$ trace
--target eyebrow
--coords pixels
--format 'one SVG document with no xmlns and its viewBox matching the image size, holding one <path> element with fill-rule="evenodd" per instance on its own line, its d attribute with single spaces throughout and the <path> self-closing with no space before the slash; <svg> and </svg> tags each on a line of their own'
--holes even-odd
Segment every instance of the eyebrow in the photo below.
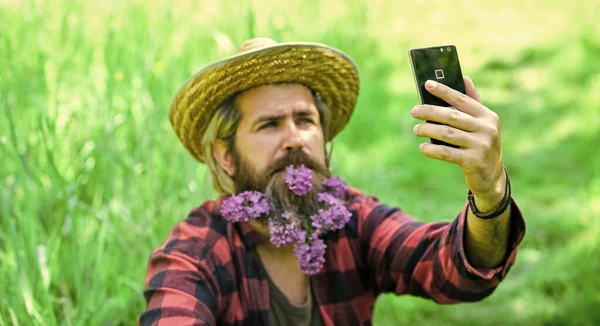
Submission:
<svg viewBox="0 0 600 326">
<path fill-rule="evenodd" d="M 285 117 L 287 115 L 283 114 L 278 114 L 280 115 L 265 115 L 261 116 L 253 123 L 253 127 L 263 122 L 268 121 L 276 121 L 281 119 Z M 296 110 L 292 113 L 294 117 L 299 117 L 314 116 L 315 114 L 314 112 L 308 109 L 299 109 L 301 110 Z"/>
</svg>

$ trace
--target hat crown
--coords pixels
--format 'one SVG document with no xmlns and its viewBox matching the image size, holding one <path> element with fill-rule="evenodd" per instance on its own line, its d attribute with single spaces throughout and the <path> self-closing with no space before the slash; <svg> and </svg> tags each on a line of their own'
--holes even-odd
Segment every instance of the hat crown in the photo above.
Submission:
<svg viewBox="0 0 600 326">
<path fill-rule="evenodd" d="M 250 39 L 249 39 L 244 42 L 240 46 L 237 50 L 236 54 L 239 54 L 248 52 L 259 49 L 264 48 L 278 44 L 276 41 L 270 38 L 264 37 L 258 37 Z"/>
</svg>

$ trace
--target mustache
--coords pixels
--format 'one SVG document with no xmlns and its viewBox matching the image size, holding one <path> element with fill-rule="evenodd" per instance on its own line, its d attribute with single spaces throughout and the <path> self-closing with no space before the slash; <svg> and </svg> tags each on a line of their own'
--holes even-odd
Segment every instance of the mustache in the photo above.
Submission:
<svg viewBox="0 0 600 326">
<path fill-rule="evenodd" d="M 327 168 L 318 162 L 306 153 L 300 150 L 298 151 L 292 151 L 275 162 L 272 165 L 267 171 L 266 176 L 270 178 L 281 172 L 285 170 L 286 167 L 290 165 L 297 166 L 303 165 L 309 169 L 317 173 L 325 175 L 329 178 L 329 172 Z"/>
<path fill-rule="evenodd" d="M 318 193 L 324 189 L 322 183 L 325 179 L 330 177 L 330 172 L 328 168 L 311 157 L 303 151 L 293 151 L 273 163 L 264 176 L 267 181 L 265 188 L 265 192 L 270 204 L 271 216 L 279 216 L 285 212 L 291 213 L 291 219 L 304 225 L 310 224 L 309 217 L 317 212 L 318 204 Z M 286 172 L 285 168 L 291 165 L 296 167 L 302 164 L 312 171 L 312 185 L 308 194 L 301 196 L 296 195 L 289 189 L 285 179 Z"/>
</svg>

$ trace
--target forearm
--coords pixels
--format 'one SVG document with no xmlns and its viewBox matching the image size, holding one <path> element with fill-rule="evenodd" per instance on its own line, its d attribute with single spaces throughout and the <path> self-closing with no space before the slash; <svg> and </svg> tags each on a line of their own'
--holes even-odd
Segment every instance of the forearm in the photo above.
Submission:
<svg viewBox="0 0 600 326">
<path fill-rule="evenodd" d="M 467 258 L 474 266 L 484 268 L 493 268 L 502 263 L 505 258 L 508 247 L 511 225 L 510 208 L 508 208 L 500 215 L 491 219 L 482 219 L 474 215 L 469 207 L 467 214 L 465 241 L 465 247 Z M 504 175 L 499 181 L 492 194 L 485 197 L 479 197 L 475 196 L 475 203 L 478 209 L 483 212 L 492 210 L 501 201 L 505 191 L 506 180 Z"/>
<path fill-rule="evenodd" d="M 490 220 L 484 220 L 476 217 L 469 208 L 467 218 L 465 240 L 465 247 L 467 258 L 475 267 L 488 268 L 493 268 L 501 264 L 505 257 L 509 241 L 510 227 L 510 209 L 506 209 L 504 213 Z"/>
</svg>

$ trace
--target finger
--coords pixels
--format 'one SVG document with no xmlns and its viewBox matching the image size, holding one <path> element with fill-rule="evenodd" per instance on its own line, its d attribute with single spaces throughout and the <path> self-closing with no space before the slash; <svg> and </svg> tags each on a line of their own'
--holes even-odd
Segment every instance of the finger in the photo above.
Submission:
<svg viewBox="0 0 600 326">
<path fill-rule="evenodd" d="M 443 145 L 439 145 L 430 143 L 423 143 L 419 145 L 419 150 L 426 156 L 431 158 L 445 161 L 457 164 L 462 167 L 469 159 L 472 154 L 471 154 L 464 150 L 451 147 Z"/>
<path fill-rule="evenodd" d="M 424 86 L 430 93 L 442 99 L 459 110 L 464 112 L 474 117 L 484 116 L 487 112 L 487 109 L 480 103 L 466 95 L 443 84 L 428 79 Z"/>
<path fill-rule="evenodd" d="M 449 107 L 445 107 L 429 105 L 419 105 L 414 107 L 411 111 L 412 114 L 415 118 L 428 121 L 434 121 L 440 123 L 459 129 L 471 132 L 476 131 L 481 129 L 481 124 L 479 120 L 463 112 Z"/>
<path fill-rule="evenodd" d="M 465 148 L 472 148 L 476 143 L 474 135 L 468 132 L 449 126 L 431 123 L 424 123 L 422 124 L 418 124 L 413 128 L 413 132 L 416 136 L 440 140 L 450 144 L 459 146 Z"/>
<path fill-rule="evenodd" d="M 464 80 L 465 87 L 467 95 L 475 100 L 480 103 L 482 102 L 480 95 L 476 89 L 474 84 L 472 80 L 469 76 L 464 76 L 463 80 Z"/>
</svg>

